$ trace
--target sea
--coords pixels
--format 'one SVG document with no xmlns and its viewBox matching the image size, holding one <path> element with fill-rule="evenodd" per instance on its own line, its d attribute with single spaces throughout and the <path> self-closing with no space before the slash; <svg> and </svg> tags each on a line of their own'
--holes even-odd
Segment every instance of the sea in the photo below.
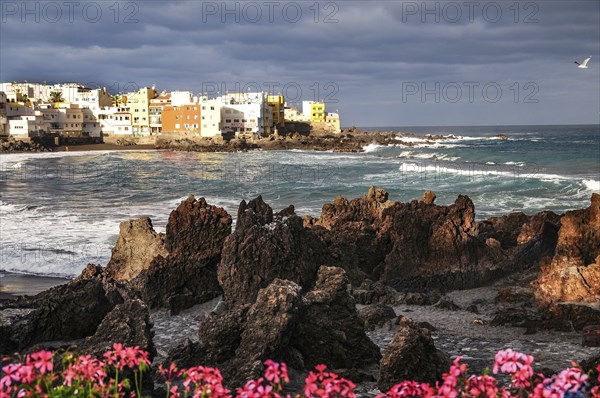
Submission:
<svg viewBox="0 0 600 398">
<path fill-rule="evenodd" d="M 171 211 L 190 194 L 206 198 L 209 203 L 223 207 L 235 218 L 240 201 L 253 199 L 259 195 L 277 211 L 293 203 L 297 214 L 318 216 L 323 205 L 339 195 L 352 199 L 366 193 L 371 184 L 389 191 L 390 200 L 406 202 L 420 198 L 425 190 L 433 190 L 437 195 L 436 204 L 452 204 L 458 195 L 468 195 L 474 203 L 478 220 L 519 211 L 530 214 L 549 209 L 559 213 L 588 206 L 592 192 L 600 192 L 600 127 L 596 125 L 571 126 L 396 127 L 362 128 L 368 130 L 392 131 L 425 135 L 444 135 L 446 139 L 433 141 L 413 135 L 392 146 L 366 145 L 363 153 L 340 153 L 296 150 L 286 151 L 254 151 L 234 153 L 205 153 L 162 151 L 102 151 L 2 154 L 0 158 L 0 273 L 18 273 L 49 276 L 74 277 L 89 263 L 106 265 L 118 235 L 120 221 L 143 216 L 150 217 L 156 230 L 163 233 Z"/>
</svg>

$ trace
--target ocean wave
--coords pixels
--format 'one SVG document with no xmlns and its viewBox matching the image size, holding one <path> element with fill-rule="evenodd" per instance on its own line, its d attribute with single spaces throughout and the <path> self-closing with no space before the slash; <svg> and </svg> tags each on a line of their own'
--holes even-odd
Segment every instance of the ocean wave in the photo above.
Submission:
<svg viewBox="0 0 600 398">
<path fill-rule="evenodd" d="M 600 181 L 591 179 L 584 179 L 583 181 L 582 179 L 582 184 L 589 190 L 593 192 L 600 193 Z"/>
<path fill-rule="evenodd" d="M 365 153 L 371 153 L 379 150 L 379 149 L 384 147 L 383 145 L 375 144 L 376 143 L 372 143 L 367 145 L 362 148 Z"/>
</svg>

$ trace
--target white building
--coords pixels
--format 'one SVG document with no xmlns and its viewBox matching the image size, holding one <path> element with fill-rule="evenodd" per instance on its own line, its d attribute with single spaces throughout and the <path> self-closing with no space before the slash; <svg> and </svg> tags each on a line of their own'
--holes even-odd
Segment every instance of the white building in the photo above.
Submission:
<svg viewBox="0 0 600 398">
<path fill-rule="evenodd" d="M 208 99 L 208 97 L 200 97 L 201 113 L 200 135 L 204 137 L 213 137 L 221 134 L 221 103 L 215 99 Z"/>
<path fill-rule="evenodd" d="M 44 119 L 40 112 L 35 112 L 38 114 L 15 117 L 8 120 L 8 134 L 11 136 L 23 138 L 30 137 L 42 133 L 48 133 L 50 126 Z"/>
<path fill-rule="evenodd" d="M 170 94 L 170 101 L 172 106 L 180 106 L 192 104 L 198 104 L 198 97 L 194 97 L 190 91 L 171 91 Z"/>
<path fill-rule="evenodd" d="M 132 116 L 130 112 L 124 111 L 119 111 L 112 114 L 112 119 L 109 119 L 112 125 L 114 135 L 132 135 L 133 133 Z"/>
<path fill-rule="evenodd" d="M 284 118 L 286 121 L 299 122 L 310 122 L 310 114 L 305 114 L 301 112 L 295 107 L 288 107 L 286 103 L 286 107 L 284 109 Z"/>
<path fill-rule="evenodd" d="M 242 135 L 244 136 L 256 134 L 261 136 L 270 134 L 273 127 L 273 112 L 272 107 L 267 100 L 267 93 L 229 93 L 217 98 L 221 108 L 221 130 L 224 132 L 232 131 L 236 133 L 236 136 Z"/>
<path fill-rule="evenodd" d="M 50 133 L 58 133 L 63 136 L 70 136 L 79 137 L 83 136 L 83 111 L 78 105 L 67 103 L 56 103 L 52 105 L 40 105 L 40 111 L 43 116 L 44 121 L 49 124 Z"/>
</svg>

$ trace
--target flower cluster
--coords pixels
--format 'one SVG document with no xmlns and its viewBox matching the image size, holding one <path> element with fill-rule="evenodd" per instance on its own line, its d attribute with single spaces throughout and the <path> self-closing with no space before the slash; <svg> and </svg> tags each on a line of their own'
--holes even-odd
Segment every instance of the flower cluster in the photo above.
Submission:
<svg viewBox="0 0 600 398">
<path fill-rule="evenodd" d="M 43 350 L 26 356 L 22 362 L 5 363 L 0 374 L 0 398 L 9 397 L 141 397 L 142 375 L 150 366 L 148 353 L 136 347 L 124 347 L 120 344 L 115 345 L 99 359 L 90 355 L 74 356 L 68 353 L 61 355 Z M 482 375 L 468 375 L 468 369 L 459 356 L 455 359 L 450 368 L 435 385 L 410 381 L 402 381 L 376 398 L 407 398 L 411 397 L 438 398 L 478 397 L 485 398 L 578 398 L 589 397 L 600 398 L 600 386 L 591 386 L 590 376 L 584 373 L 576 364 L 551 377 L 535 373 L 533 369 L 533 357 L 509 349 L 496 353 L 493 374 L 507 373 L 512 377 L 508 388 L 500 387 L 496 379 L 486 372 Z M 218 369 L 200 366 L 182 369 L 171 363 L 169 367 L 158 366 L 158 372 L 166 382 L 166 398 L 233 398 L 231 391 L 223 387 L 223 377 Z M 301 394 L 296 394 L 293 398 L 355 398 L 355 384 L 326 369 L 326 365 L 319 365 L 307 375 Z M 290 382 L 287 365 L 267 359 L 263 378 L 248 381 L 243 387 L 236 390 L 236 398 L 292 398 L 290 394 L 284 395 L 284 386 Z M 133 372 L 133 381 L 128 378 Z M 600 374 L 596 383 L 600 384 Z M 600 372 L 600 364 L 596 369 Z"/>
</svg>

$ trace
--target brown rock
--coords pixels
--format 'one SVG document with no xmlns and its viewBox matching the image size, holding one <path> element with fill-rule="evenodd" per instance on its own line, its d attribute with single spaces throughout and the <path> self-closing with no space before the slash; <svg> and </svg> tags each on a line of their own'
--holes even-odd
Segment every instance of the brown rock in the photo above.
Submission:
<svg viewBox="0 0 600 398">
<path fill-rule="evenodd" d="M 436 198 L 436 194 L 432 191 L 426 191 L 423 195 L 421 201 L 422 202 L 425 204 L 434 204 Z"/>
<path fill-rule="evenodd" d="M 164 237 L 154 231 L 150 218 L 140 218 L 127 221 L 121 222 L 119 236 L 113 249 L 111 258 L 107 266 L 107 271 L 114 279 L 119 280 L 128 281 L 140 274 L 143 270 L 148 269 L 153 259 L 158 256 L 166 256 L 168 252 L 165 248 L 163 240 Z"/>
<path fill-rule="evenodd" d="M 260 289 L 264 288 L 277 278 L 292 281 L 307 289 L 314 284 L 317 268 L 327 257 L 327 250 L 322 241 L 310 230 L 304 229 L 302 219 L 295 215 L 273 219 L 271 208 L 259 197 L 247 205 L 243 201 L 240 207 L 238 223 L 235 232 L 228 237 L 224 244 L 222 258 L 218 268 L 218 278 L 224 292 L 224 300 L 231 308 L 236 305 L 254 302 Z"/>
<path fill-rule="evenodd" d="M 393 308 L 390 306 L 382 304 L 371 304 L 373 305 L 368 305 L 360 309 L 358 312 L 359 317 L 363 320 L 365 326 L 365 330 L 370 331 L 382 326 L 388 321 L 396 317 L 396 315 Z"/>
<path fill-rule="evenodd" d="M 219 296 L 222 292 L 217 280 L 217 268 L 225 240 L 230 235 L 232 220 L 230 215 L 222 208 L 207 204 L 204 198 L 196 199 L 192 196 L 182 202 L 170 215 L 164 239 L 168 255 L 156 257 L 148 268 L 132 281 L 132 286 L 141 291 L 145 301 L 152 307 L 169 307 L 174 314 L 197 303 L 201 303 Z"/>
<path fill-rule="evenodd" d="M 600 194 L 593 193 L 591 200 L 591 205 L 586 209 L 567 212 L 561 219 L 561 224 L 558 234 L 558 241 L 552 262 L 543 268 L 539 277 L 534 283 L 536 289 L 535 296 L 538 301 L 543 304 L 564 301 L 595 302 L 600 301 Z"/>
<path fill-rule="evenodd" d="M 410 380 L 433 383 L 441 378 L 443 372 L 447 372 L 450 366 L 450 359 L 446 354 L 435 348 L 433 340 L 428 329 L 420 328 L 409 318 L 404 317 L 400 323 L 400 327 L 385 351 L 380 364 L 380 377 L 377 384 L 381 391 L 387 391 L 394 385 L 405 380 Z"/>
</svg>

